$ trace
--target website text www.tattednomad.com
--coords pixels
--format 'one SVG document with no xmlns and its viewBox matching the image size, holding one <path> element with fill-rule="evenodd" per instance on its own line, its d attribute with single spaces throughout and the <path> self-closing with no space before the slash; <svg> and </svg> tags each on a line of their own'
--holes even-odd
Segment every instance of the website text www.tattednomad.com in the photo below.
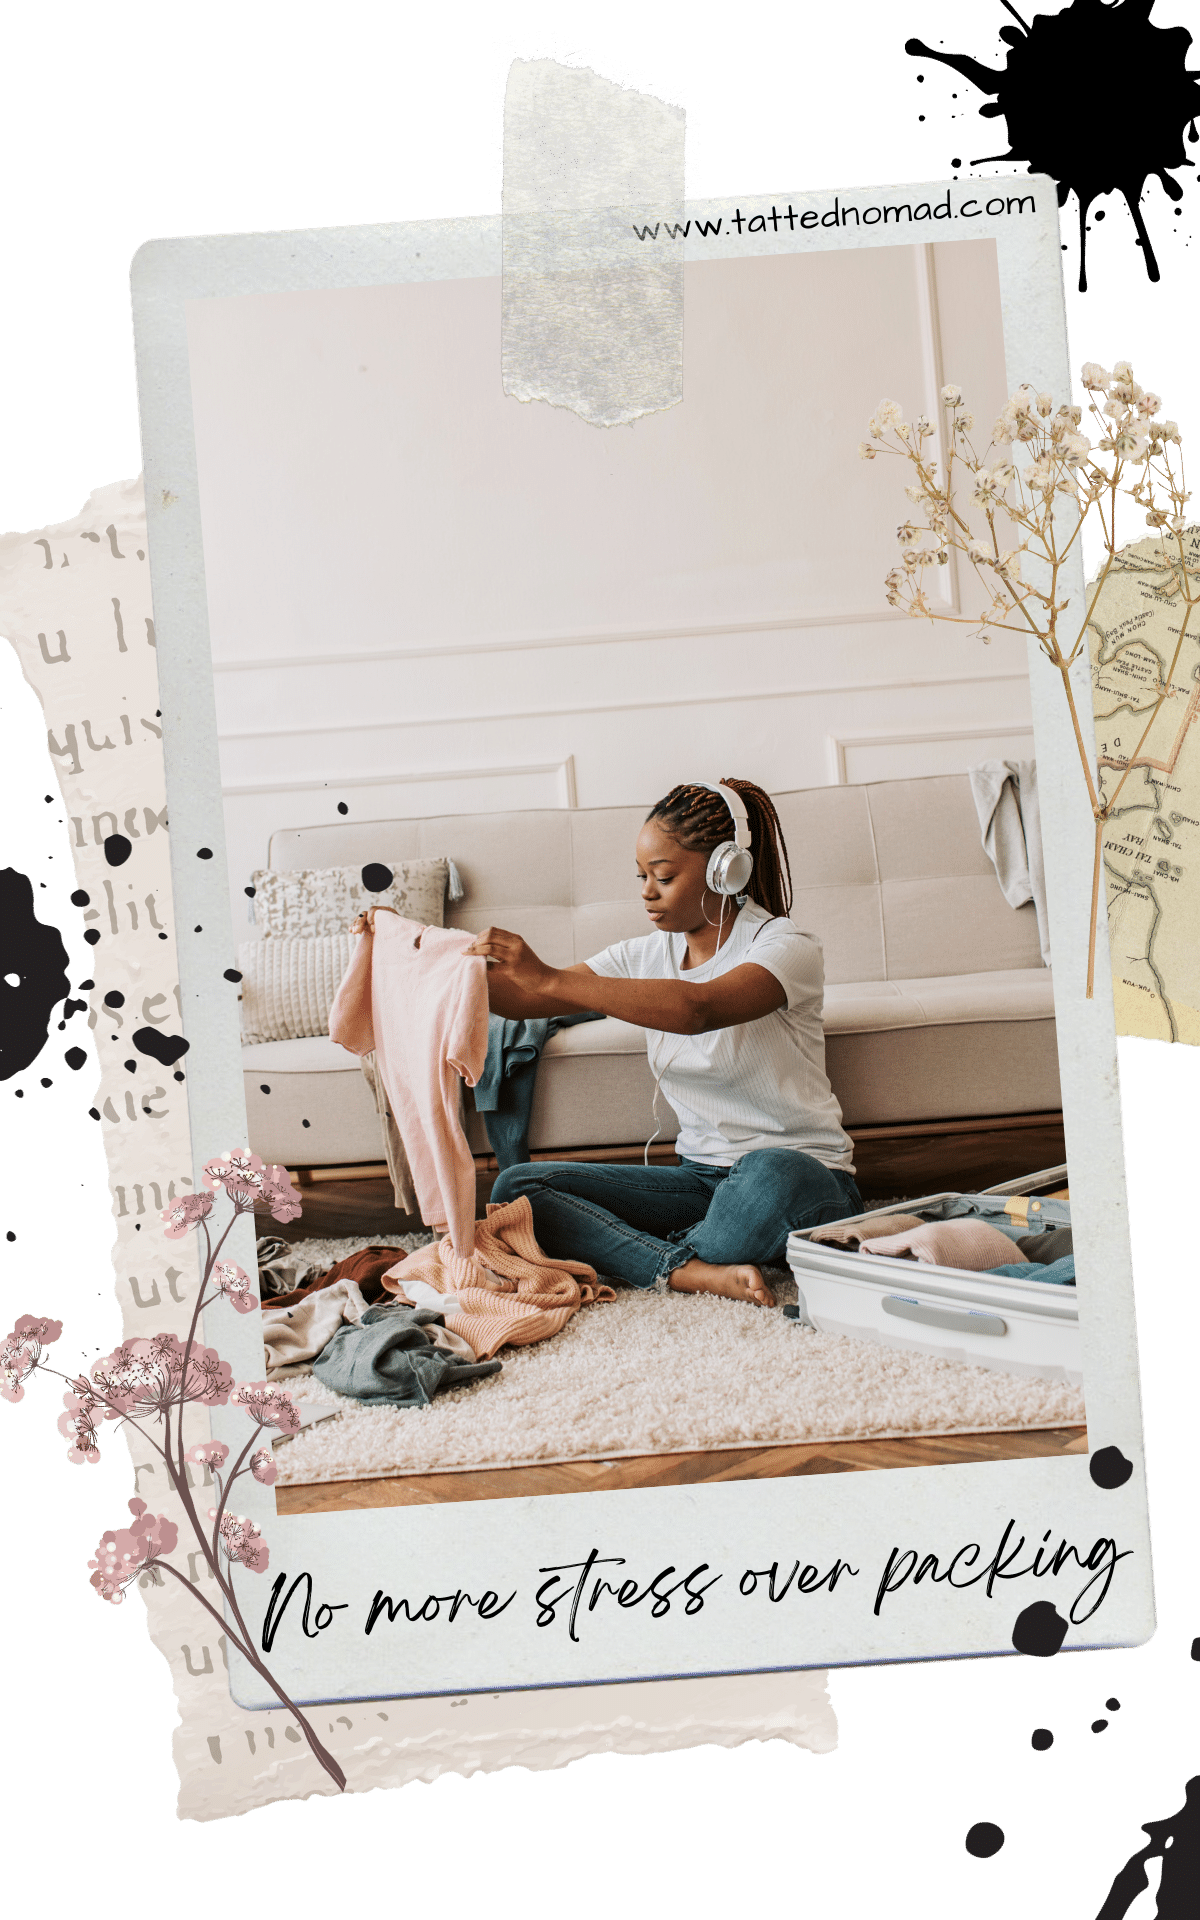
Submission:
<svg viewBox="0 0 1200 1920">
<path fill-rule="evenodd" d="M 971 196 L 954 206 L 949 189 L 943 199 L 935 202 L 875 204 L 860 207 L 852 203 L 843 205 L 839 195 L 823 214 L 811 208 L 796 214 L 790 202 L 785 212 L 772 205 L 770 212 L 744 216 L 739 207 L 732 216 L 709 221 L 697 218 L 677 223 L 664 221 L 644 226 L 633 223 L 633 231 L 640 241 L 667 239 L 738 237 L 782 228 L 807 230 L 819 227 L 846 227 L 852 219 L 855 225 L 869 226 L 920 222 L 986 216 L 997 217 L 1036 211 L 1034 195 L 1010 196 L 993 195 L 985 203 Z"/>
</svg>

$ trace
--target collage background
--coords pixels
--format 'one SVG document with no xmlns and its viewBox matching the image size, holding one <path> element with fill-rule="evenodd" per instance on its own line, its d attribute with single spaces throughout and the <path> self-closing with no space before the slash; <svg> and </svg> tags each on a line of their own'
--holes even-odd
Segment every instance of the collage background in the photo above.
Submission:
<svg viewBox="0 0 1200 1920">
<path fill-rule="evenodd" d="M 1121 1057 L 1160 1624 L 1154 1643 L 1130 1653 L 834 1672 L 840 1751 L 822 1758 L 777 1744 L 575 1764 L 560 1774 L 508 1774 L 406 1789 L 415 1825 L 378 1834 L 377 1799 L 276 1807 L 206 1829 L 175 1821 L 172 1686 L 135 1605 L 102 1614 L 86 1586 L 85 1555 L 129 1497 L 129 1467 L 118 1447 L 88 1476 L 66 1472 L 42 1407 L 6 1423 L 8 1804 L 19 1892 L 85 1883 L 93 1905 L 102 1861 L 192 1913 L 229 1894 L 287 1896 L 286 1860 L 303 1860 L 304 1907 L 347 1899 L 438 1899 L 468 1821 L 474 1856 L 501 1859 L 501 1906 L 566 1900 L 583 1915 L 620 1904 L 716 1912 L 735 1899 L 843 1907 L 1003 1914 L 1017 1904 L 1091 1917 L 1147 1821 L 1175 1813 L 1195 1764 L 1193 1635 L 1200 1634 L 1192 1521 L 1196 1457 L 1189 1370 L 1198 1332 L 1190 1197 L 1200 1062 L 1192 1050 L 1125 1040 Z M 139 470 L 126 271 L 149 236 L 443 217 L 498 209 L 503 78 L 513 57 L 581 61 L 687 108 L 687 189 L 694 196 L 933 178 L 1003 144 L 972 88 L 903 54 L 908 34 L 998 63 L 1004 10 L 990 0 L 865 4 L 823 15 L 766 3 L 723 13 L 679 6 L 470 6 L 442 14 L 353 0 L 340 8 L 208 5 L 201 15 L 133 6 L 105 19 L 71 1 L 48 23 L 32 14 L 8 27 L 4 345 L 6 437 L 0 527 L 29 528 L 75 515 L 90 490 Z M 31 1090 L 4 1125 L 6 1299 L 23 1312 L 48 1260 L 70 1338 L 89 1350 L 118 1338 L 108 1261 L 113 1235 L 100 1131 L 85 1114 L 98 1076 L 91 1061 L 79 1074 L 38 1065 L 20 1078 Z M 1191 184 L 1180 220 L 1154 183 L 1145 198 L 1163 280 L 1147 280 L 1120 202 L 1089 244 L 1089 293 L 1067 292 L 1073 361 L 1127 357 L 1189 432 L 1188 324 L 1197 296 Z M 37 912 L 63 930 L 75 984 L 92 972 L 37 703 L 8 650 L 0 663 L 6 864 L 50 880 Z M 963 1838 L 977 1819 L 1004 1827 L 1005 1847 L 991 1860 L 971 1859 Z M 1200 34 L 1197 4 L 1160 0 L 1155 20 Z M 52 1028 L 45 1062 L 85 1038 L 80 1017 L 63 1040 Z M 515 1859 L 514 1833 L 536 1821 L 537 1857 Z M 1045 72 L 1043 86 L 1071 109 L 1071 75 Z M 1122 1702 L 1099 1737 L 1090 1726 L 1112 1696 Z M 1046 1754 L 1028 1744 L 1039 1725 L 1055 1733 Z M 457 1865 L 455 1904 L 473 1899 Z M 718 1813 L 695 1846 L 695 1817 Z"/>
</svg>

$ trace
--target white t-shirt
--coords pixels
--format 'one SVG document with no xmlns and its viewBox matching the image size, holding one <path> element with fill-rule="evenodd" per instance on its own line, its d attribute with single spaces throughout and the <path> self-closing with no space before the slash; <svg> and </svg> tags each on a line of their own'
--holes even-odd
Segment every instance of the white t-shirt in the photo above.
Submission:
<svg viewBox="0 0 1200 1920">
<path fill-rule="evenodd" d="M 802 1150 L 829 1167 L 853 1173 L 852 1143 L 841 1126 L 841 1111 L 824 1070 L 823 961 L 820 941 L 749 900 L 737 913 L 732 931 L 712 961 L 685 971 L 686 935 L 658 932 L 612 945 L 586 962 L 595 974 L 609 978 L 678 980 L 685 983 L 705 983 L 749 962 L 761 966 L 778 980 L 787 994 L 785 1007 L 747 1023 L 690 1036 L 646 1029 L 649 1064 L 681 1125 L 676 1149 L 682 1157 L 707 1165 L 730 1166 L 746 1153 L 770 1147 Z"/>
</svg>

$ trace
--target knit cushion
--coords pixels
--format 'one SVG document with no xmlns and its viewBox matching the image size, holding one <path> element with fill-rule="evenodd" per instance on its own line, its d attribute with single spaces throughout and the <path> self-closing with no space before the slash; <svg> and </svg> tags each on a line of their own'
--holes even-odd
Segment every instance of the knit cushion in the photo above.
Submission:
<svg viewBox="0 0 1200 1920">
<path fill-rule="evenodd" d="M 346 935 L 357 915 L 370 906 L 390 907 L 400 915 L 423 925 L 441 927 L 444 923 L 444 903 L 450 876 L 450 862 L 444 857 L 406 861 L 374 860 L 358 866 L 283 870 L 268 868 L 253 872 L 255 922 L 263 940 L 295 935 L 328 936 Z"/>
<path fill-rule="evenodd" d="M 325 936 L 287 935 L 240 944 L 237 959 L 242 976 L 241 1006 L 243 1045 L 328 1034 L 330 1006 L 352 956 L 354 940 L 348 932 Z"/>
</svg>

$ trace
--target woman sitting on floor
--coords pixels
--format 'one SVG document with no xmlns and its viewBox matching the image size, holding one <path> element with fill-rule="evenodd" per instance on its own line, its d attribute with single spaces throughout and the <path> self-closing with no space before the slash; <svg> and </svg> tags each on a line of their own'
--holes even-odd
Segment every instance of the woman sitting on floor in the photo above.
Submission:
<svg viewBox="0 0 1200 1920">
<path fill-rule="evenodd" d="M 652 809 L 637 839 L 636 859 L 643 900 L 654 930 L 565 969 L 549 968 L 518 935 L 493 927 L 482 932 L 468 951 L 487 957 L 491 1011 L 512 1020 L 593 1010 L 646 1028 L 651 1071 L 678 1118 L 680 1167 L 547 1161 L 507 1168 L 492 1189 L 497 1203 L 528 1194 L 539 1244 L 549 1253 L 580 1259 L 634 1286 L 706 1292 L 774 1306 L 759 1268 L 784 1261 L 787 1233 L 861 1212 L 849 1141 L 824 1068 L 823 967 L 820 943 L 792 924 L 790 866 L 774 804 L 764 790 L 742 779 L 676 787 Z"/>
</svg>

